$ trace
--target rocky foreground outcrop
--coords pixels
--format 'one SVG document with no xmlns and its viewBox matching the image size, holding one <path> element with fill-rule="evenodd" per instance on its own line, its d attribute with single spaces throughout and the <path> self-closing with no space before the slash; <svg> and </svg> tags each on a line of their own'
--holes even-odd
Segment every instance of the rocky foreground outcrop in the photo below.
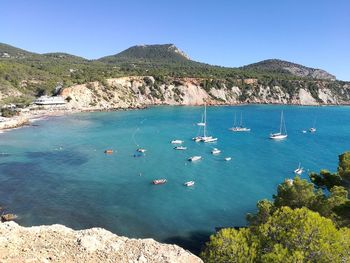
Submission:
<svg viewBox="0 0 350 263">
<path fill-rule="evenodd" d="M 170 262 L 193 263 L 202 262 L 202 260 L 189 252 L 175 245 L 162 244 L 151 239 L 132 239 L 118 236 L 104 229 L 98 228 L 76 231 L 61 225 L 26 227 L 22 227 L 14 222 L 0 223 L 0 263 L 35 262 L 129 262 L 127 263 L 136 262 Z"/>
</svg>

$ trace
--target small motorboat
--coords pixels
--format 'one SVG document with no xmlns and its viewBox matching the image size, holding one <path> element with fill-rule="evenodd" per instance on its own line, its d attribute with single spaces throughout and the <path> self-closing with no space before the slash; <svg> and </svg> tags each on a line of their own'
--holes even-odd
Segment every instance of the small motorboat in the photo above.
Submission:
<svg viewBox="0 0 350 263">
<path fill-rule="evenodd" d="M 185 182 L 184 185 L 188 187 L 190 187 L 194 185 L 196 183 L 193 181 L 187 181 L 189 182 Z"/>
<path fill-rule="evenodd" d="M 202 157 L 200 156 L 193 156 L 189 158 L 188 157 L 188 161 L 194 162 L 202 159 Z"/>
<path fill-rule="evenodd" d="M 200 136 L 195 136 L 197 137 L 193 137 L 192 140 L 196 142 L 198 142 L 202 141 L 202 137 Z"/>
<path fill-rule="evenodd" d="M 187 150 L 187 147 L 183 146 L 177 146 L 173 148 L 176 150 Z"/>
<path fill-rule="evenodd" d="M 108 149 L 103 152 L 106 154 L 113 154 L 113 150 L 112 149 Z"/>
<path fill-rule="evenodd" d="M 211 136 L 207 137 L 203 137 L 202 140 L 204 143 L 208 143 L 215 142 L 219 139 L 217 138 L 215 138 Z"/>
<path fill-rule="evenodd" d="M 224 159 L 225 161 L 229 161 L 233 158 L 229 157 L 225 157 Z"/>
<path fill-rule="evenodd" d="M 228 129 L 235 132 L 248 132 L 252 130 L 249 128 L 238 126 L 236 127 L 232 127 Z"/>
<path fill-rule="evenodd" d="M 168 181 L 165 179 L 155 179 L 157 180 L 153 180 L 152 183 L 152 184 L 156 185 L 163 184 L 164 184 Z"/>
<path fill-rule="evenodd" d="M 306 130 L 302 130 L 302 133 L 307 133 L 307 131 Z"/>
<path fill-rule="evenodd" d="M 217 148 L 212 148 L 214 149 L 210 152 L 214 155 L 216 155 L 222 153 L 220 152 L 222 151 Z"/>
<path fill-rule="evenodd" d="M 302 167 L 301 168 L 301 164 L 300 162 L 298 168 L 294 170 L 294 173 L 297 175 L 301 175 L 304 171 Z"/>
<path fill-rule="evenodd" d="M 139 148 L 135 151 L 142 153 L 145 153 L 146 151 L 147 150 L 143 148 Z"/>
<path fill-rule="evenodd" d="M 184 141 L 176 139 L 177 140 L 173 140 L 172 139 L 171 144 L 182 144 Z"/>
<path fill-rule="evenodd" d="M 309 132 L 313 133 L 316 132 L 316 128 L 313 127 L 309 129 Z"/>
</svg>

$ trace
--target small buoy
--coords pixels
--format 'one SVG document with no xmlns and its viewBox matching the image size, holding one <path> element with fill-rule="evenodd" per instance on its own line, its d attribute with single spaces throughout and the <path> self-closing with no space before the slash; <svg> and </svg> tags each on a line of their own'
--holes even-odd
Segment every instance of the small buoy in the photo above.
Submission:
<svg viewBox="0 0 350 263">
<path fill-rule="evenodd" d="M 112 149 L 108 149 L 103 152 L 106 154 L 112 154 L 113 152 L 113 150 Z"/>
</svg>

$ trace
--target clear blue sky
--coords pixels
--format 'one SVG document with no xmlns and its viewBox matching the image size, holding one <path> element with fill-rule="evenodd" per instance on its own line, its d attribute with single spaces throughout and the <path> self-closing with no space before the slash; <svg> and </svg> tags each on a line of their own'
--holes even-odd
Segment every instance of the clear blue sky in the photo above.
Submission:
<svg viewBox="0 0 350 263">
<path fill-rule="evenodd" d="M 252 1 L 246 0 L 178 1 L 156 0 L 152 1 L 132 0 L 119 1 L 65 0 L 56 1 L 44 0 L 0 0 L 0 42 L 16 46 L 31 51 L 41 53 L 57 51 L 65 52 L 89 58 L 96 58 L 117 53 L 133 45 L 140 44 L 173 43 L 186 52 L 193 60 L 224 66 L 239 66 L 270 58 L 279 58 L 308 66 L 322 68 L 336 75 L 338 79 L 350 80 L 350 0 L 260 0 Z"/>
</svg>

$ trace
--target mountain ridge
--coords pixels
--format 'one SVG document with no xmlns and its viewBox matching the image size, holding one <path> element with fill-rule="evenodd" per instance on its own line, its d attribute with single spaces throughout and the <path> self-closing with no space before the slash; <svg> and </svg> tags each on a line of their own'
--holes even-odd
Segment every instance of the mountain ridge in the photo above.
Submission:
<svg viewBox="0 0 350 263">
<path fill-rule="evenodd" d="M 288 72 L 296 76 L 301 77 L 309 77 L 317 79 L 325 79 L 334 80 L 337 78 L 331 74 L 324 70 L 317 68 L 313 68 L 292 62 L 287 61 L 280 59 L 267 59 L 261 61 L 243 66 L 242 69 L 251 69 L 269 71 L 273 72 L 277 71 L 281 71 Z"/>
<path fill-rule="evenodd" d="M 51 59 L 65 59 L 76 60 L 78 62 L 98 62 L 110 64 L 133 63 L 176 64 L 176 63 L 193 67 L 211 67 L 231 69 L 239 69 L 245 71 L 254 71 L 267 72 L 281 74 L 285 74 L 298 77 L 303 77 L 317 79 L 324 79 L 335 80 L 337 77 L 322 69 L 310 67 L 280 59 L 268 59 L 242 66 L 237 68 L 231 67 L 226 67 L 211 65 L 191 60 L 189 56 L 175 45 L 169 44 L 135 45 L 115 54 L 95 59 L 89 59 L 64 52 L 52 52 L 39 54 L 39 53 L 32 52 L 3 43 L 0 43 L 0 59 L 18 59 L 22 60 L 29 59 L 38 59 L 42 60 L 46 58 Z"/>
<path fill-rule="evenodd" d="M 146 62 L 186 62 L 190 61 L 190 57 L 185 53 L 173 44 L 155 44 L 151 45 L 136 45 L 128 48 L 116 54 L 107 56 L 97 59 L 99 61 L 110 63 L 123 62 L 127 61 Z"/>
<path fill-rule="evenodd" d="M 216 98 L 213 103 L 290 103 L 300 103 L 297 99 L 299 92 L 307 91 L 309 97 L 308 101 L 321 104 L 348 104 L 349 82 L 335 80 L 334 76 L 322 70 L 307 67 L 291 62 L 280 60 L 267 60 L 236 68 L 231 68 L 211 65 L 191 60 L 185 53 L 172 44 L 148 45 L 135 46 L 111 56 L 104 57 L 98 60 L 90 60 L 62 52 L 56 52 L 40 54 L 33 53 L 4 44 L 0 44 L 0 104 L 14 103 L 20 105 L 29 105 L 35 97 L 45 94 L 50 95 L 55 93 L 54 87 L 61 86 L 65 88 L 77 85 L 86 85 L 93 82 L 97 82 L 103 85 L 107 94 L 108 79 L 135 76 L 150 76 L 154 79 L 147 95 L 151 102 L 167 97 L 168 90 L 159 87 L 179 86 L 188 78 L 196 80 L 196 90 L 201 93 L 205 93 L 212 98 Z M 163 99 L 158 103 L 178 103 L 181 99 L 181 92 L 176 88 L 170 99 Z M 143 93 L 148 85 L 149 79 L 145 78 L 138 92 Z M 122 88 L 126 88 L 125 93 L 119 100 L 125 100 L 132 95 L 126 86 Z M 184 98 L 184 105 L 191 100 Z M 102 91 L 98 96 L 107 96 Z M 277 96 L 287 98 L 276 100 Z M 227 98 L 224 94 L 231 97 L 236 99 Z M 232 94 L 231 89 L 237 90 Z M 108 99 L 103 102 L 108 104 Z M 192 96 L 198 96 L 192 92 Z M 336 99 L 330 99 L 336 95 Z M 127 86 L 132 84 L 128 81 Z"/>
</svg>

